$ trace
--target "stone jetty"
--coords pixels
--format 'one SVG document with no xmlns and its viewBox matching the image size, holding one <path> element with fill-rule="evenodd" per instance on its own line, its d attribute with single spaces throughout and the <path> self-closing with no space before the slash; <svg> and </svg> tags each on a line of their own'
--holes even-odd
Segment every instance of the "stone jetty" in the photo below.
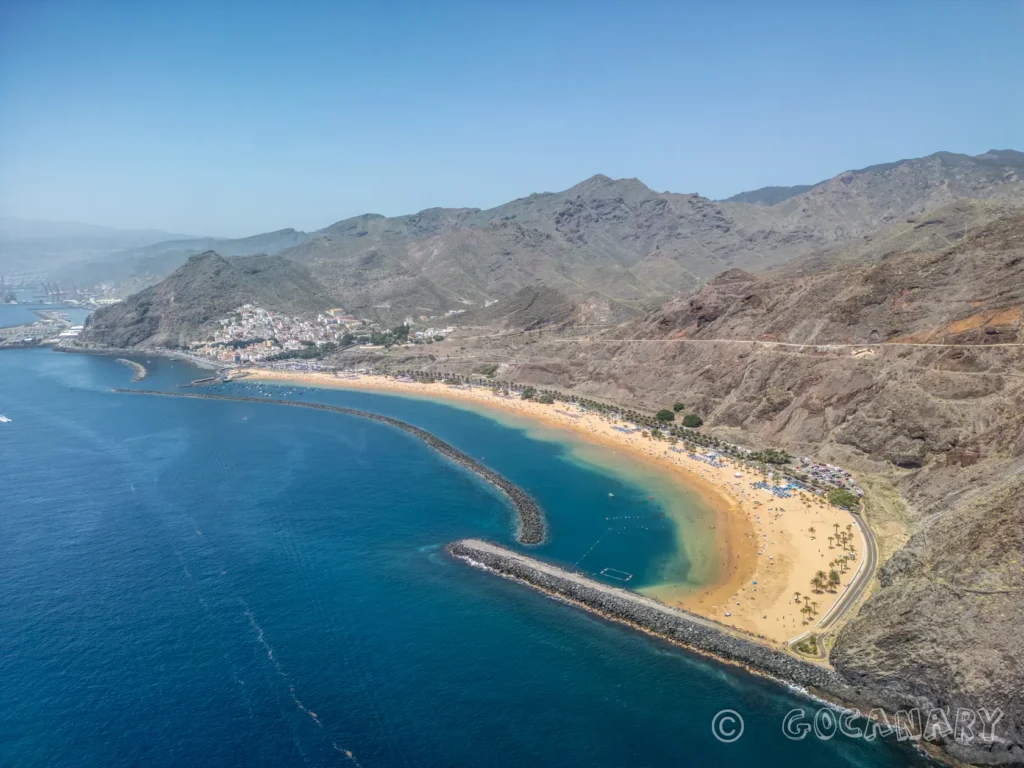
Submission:
<svg viewBox="0 0 1024 768">
<path fill-rule="evenodd" d="M 570 601 L 593 613 L 628 624 L 649 633 L 783 681 L 795 684 L 829 698 L 845 700 L 853 693 L 850 687 L 829 667 L 800 659 L 782 650 L 774 649 L 704 617 L 674 608 L 634 592 L 604 584 L 579 574 L 542 562 L 493 543 L 472 539 L 451 542 L 446 548 L 450 554 L 471 564 L 483 566 L 501 575 L 553 596 Z"/>
<path fill-rule="evenodd" d="M 120 363 L 132 369 L 133 371 L 133 376 L 132 381 L 135 382 L 145 379 L 148 375 L 147 369 L 139 363 L 123 358 L 117 358 L 116 362 Z"/>
<path fill-rule="evenodd" d="M 117 393 L 223 401 L 281 405 L 333 412 L 367 419 L 387 424 L 411 434 L 423 441 L 438 452 L 498 487 L 510 499 L 517 515 L 517 540 L 523 544 L 539 544 L 545 540 L 546 524 L 542 511 L 534 499 L 526 492 L 499 474 L 425 430 L 399 420 L 378 414 L 338 406 L 287 400 L 239 396 L 203 394 L 190 392 L 172 392 L 115 388 Z"/>
</svg>

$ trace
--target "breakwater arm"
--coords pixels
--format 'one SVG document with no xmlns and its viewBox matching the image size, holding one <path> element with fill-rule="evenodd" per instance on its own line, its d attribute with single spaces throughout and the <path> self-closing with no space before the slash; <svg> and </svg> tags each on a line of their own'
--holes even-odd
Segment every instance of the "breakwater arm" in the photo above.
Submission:
<svg viewBox="0 0 1024 768">
<path fill-rule="evenodd" d="M 540 591 L 572 602 L 591 612 L 633 626 L 649 633 L 783 681 L 793 683 L 832 697 L 844 698 L 850 694 L 850 689 L 831 668 L 803 660 L 732 632 L 712 620 L 669 606 L 639 594 L 603 584 L 586 577 L 537 560 L 492 543 L 466 538 L 449 544 L 447 550 L 455 557 L 490 569 L 505 577 L 521 582 Z"/>
<path fill-rule="evenodd" d="M 540 507 L 530 495 L 498 473 L 485 466 L 466 454 L 428 432 L 405 422 L 378 414 L 337 406 L 297 401 L 238 396 L 114 388 L 114 392 L 128 394 L 279 405 L 334 412 L 385 423 L 418 437 L 439 453 L 498 487 L 510 500 L 517 514 L 517 538 L 521 544 L 538 544 L 544 541 L 546 533 L 546 524 Z"/>
<path fill-rule="evenodd" d="M 139 363 L 123 358 L 117 358 L 116 362 L 120 363 L 132 369 L 133 371 L 133 376 L 132 381 L 135 382 L 145 379 L 148 375 L 147 369 Z"/>
</svg>

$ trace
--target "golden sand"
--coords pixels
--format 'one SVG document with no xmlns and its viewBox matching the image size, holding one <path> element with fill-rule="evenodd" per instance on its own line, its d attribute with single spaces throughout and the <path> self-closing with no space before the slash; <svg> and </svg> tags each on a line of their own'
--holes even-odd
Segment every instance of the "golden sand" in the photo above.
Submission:
<svg viewBox="0 0 1024 768">
<path fill-rule="evenodd" d="M 669 449 L 665 442 L 643 437 L 640 432 L 625 434 L 612 428 L 622 423 L 595 413 L 585 413 L 571 404 L 557 403 L 550 405 L 499 396 L 486 387 L 456 387 L 440 383 L 426 384 L 370 375 L 293 372 L 259 369 L 250 378 L 319 387 L 356 389 L 459 401 L 517 414 L 553 428 L 568 430 L 586 440 L 614 451 L 623 468 L 641 465 L 656 469 L 700 496 L 705 505 L 714 511 L 713 531 L 701 544 L 713 548 L 713 558 L 706 552 L 686 552 L 706 583 L 702 586 L 668 583 L 641 590 L 667 604 L 679 606 L 781 644 L 812 629 L 846 590 L 858 570 L 859 559 L 851 562 L 836 592 L 813 593 L 810 581 L 818 571 L 830 572 L 830 562 L 844 553 L 831 538 L 837 530 L 852 532 L 857 558 L 865 552 L 864 538 L 852 514 L 804 493 L 783 500 L 764 490 L 751 488 L 751 483 L 762 480 L 760 473 L 723 456 L 724 467 L 714 467 Z M 808 623 L 801 610 L 809 598 L 817 613 Z"/>
</svg>

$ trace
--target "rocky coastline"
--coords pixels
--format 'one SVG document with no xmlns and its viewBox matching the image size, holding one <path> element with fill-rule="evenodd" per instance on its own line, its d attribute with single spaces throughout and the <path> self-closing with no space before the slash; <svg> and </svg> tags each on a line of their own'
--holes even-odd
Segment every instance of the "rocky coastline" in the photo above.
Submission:
<svg viewBox="0 0 1024 768">
<path fill-rule="evenodd" d="M 510 500 L 517 516 L 516 540 L 525 545 L 541 544 L 546 539 L 546 523 L 542 510 L 530 495 L 498 473 L 485 466 L 466 454 L 428 432 L 405 422 L 378 414 L 337 406 L 276 399 L 183 392 L 171 392 L 114 388 L 114 392 L 125 394 L 137 394 L 184 398 L 292 406 L 339 413 L 384 423 L 402 430 L 413 435 L 447 458 L 471 471 L 499 488 Z"/>
</svg>

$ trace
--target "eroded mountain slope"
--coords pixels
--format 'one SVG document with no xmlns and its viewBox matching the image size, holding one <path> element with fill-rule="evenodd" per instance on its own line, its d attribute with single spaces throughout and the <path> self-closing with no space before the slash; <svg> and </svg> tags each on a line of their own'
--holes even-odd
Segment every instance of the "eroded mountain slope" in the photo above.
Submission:
<svg viewBox="0 0 1024 768">
<path fill-rule="evenodd" d="M 1024 216 L 1006 208 L 954 240 L 934 242 L 885 236 L 886 250 L 863 261 L 757 277 L 730 270 L 698 292 L 609 332 L 578 327 L 538 329 L 532 332 L 474 329 L 429 350 L 403 350 L 376 359 L 377 364 L 471 372 L 482 363 L 498 366 L 496 376 L 654 410 L 679 401 L 706 418 L 706 428 L 733 441 L 813 455 L 854 470 L 870 488 L 867 514 L 887 553 L 899 550 L 884 566 L 876 590 L 838 637 L 832 656 L 837 669 L 861 690 L 860 706 L 1003 709 L 1000 744 L 972 749 L 949 744 L 950 752 L 979 763 L 1020 762 L 1024 753 L 1024 652 L 1021 629 L 1024 624 L 1024 346 Z M 902 501 L 889 500 L 886 488 L 897 488 Z"/>
<path fill-rule="evenodd" d="M 117 304 L 97 310 L 89 318 L 79 340 L 83 344 L 96 344 L 114 347 L 148 346 L 157 347 L 180 346 L 201 338 L 222 318 L 244 304 L 248 303 L 294 315 L 302 315 L 334 306 L 331 296 L 306 268 L 278 256 L 252 256 L 227 259 L 211 251 L 192 257 L 169 277 Z"/>
</svg>

